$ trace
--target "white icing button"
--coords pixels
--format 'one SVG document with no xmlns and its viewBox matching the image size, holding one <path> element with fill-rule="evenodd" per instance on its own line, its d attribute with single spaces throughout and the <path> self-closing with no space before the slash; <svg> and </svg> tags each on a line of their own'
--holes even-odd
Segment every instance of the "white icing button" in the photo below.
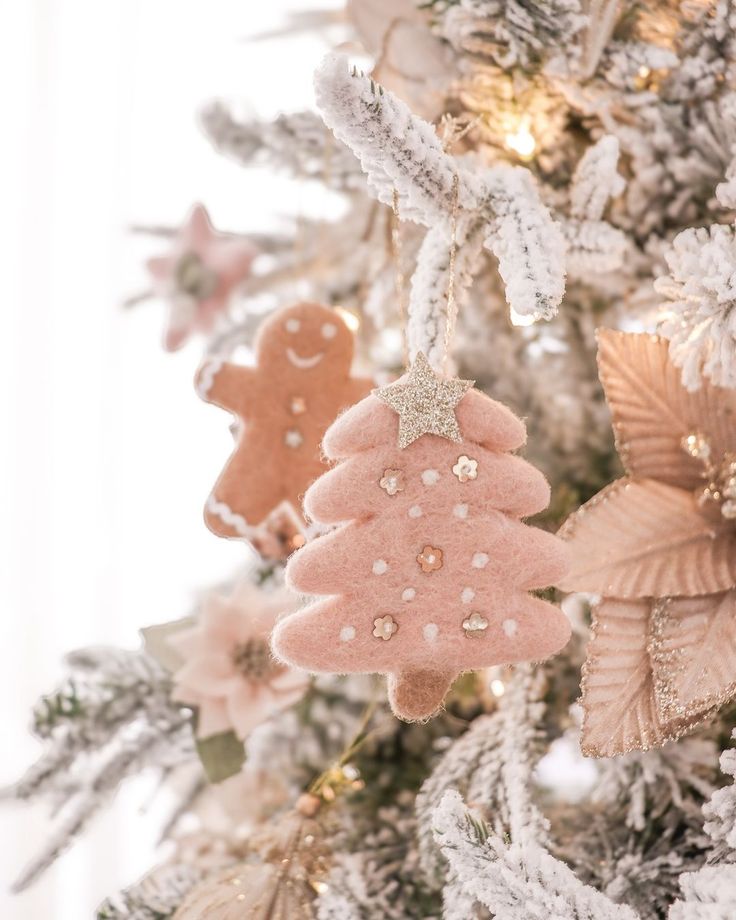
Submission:
<svg viewBox="0 0 736 920">
<path fill-rule="evenodd" d="M 423 471 L 421 475 L 422 482 L 426 485 L 430 486 L 436 484 L 439 480 L 440 476 L 439 472 L 435 469 L 429 469 Z"/>
<path fill-rule="evenodd" d="M 296 449 L 300 447 L 304 440 L 303 436 L 298 429 L 289 429 L 284 436 L 284 442 L 289 448 Z"/>
<path fill-rule="evenodd" d="M 489 561 L 489 557 L 487 553 L 479 552 L 475 553 L 472 559 L 472 566 L 475 568 L 481 569 L 485 567 Z"/>
<path fill-rule="evenodd" d="M 416 595 L 416 592 L 414 588 L 409 587 L 409 588 L 404 589 L 401 596 L 403 601 L 410 601 L 414 599 Z"/>
<path fill-rule="evenodd" d="M 297 333 L 300 328 L 300 320 L 292 318 L 286 321 L 285 326 L 286 330 L 291 333 Z"/>
<path fill-rule="evenodd" d="M 468 504 L 456 504 L 453 509 L 453 513 L 457 518 L 462 519 L 466 519 L 468 514 Z"/>
<path fill-rule="evenodd" d="M 381 575 L 385 573 L 388 569 L 388 565 L 386 561 L 382 559 L 379 559 L 373 562 L 372 570 L 375 575 Z"/>
<path fill-rule="evenodd" d="M 475 591 L 469 587 L 465 587 L 461 593 L 461 601 L 465 604 L 469 604 L 475 597 Z"/>
<path fill-rule="evenodd" d="M 335 337 L 337 333 L 337 327 L 334 323 L 323 323 L 321 330 L 322 336 L 326 339 L 331 339 Z"/>
<path fill-rule="evenodd" d="M 437 625 L 433 623 L 426 623 L 423 628 L 423 632 L 424 638 L 428 641 L 432 641 L 436 639 L 438 634 L 439 630 Z"/>
<path fill-rule="evenodd" d="M 502 626 L 504 632 L 507 637 L 513 637 L 517 633 L 518 629 L 518 623 L 513 619 L 507 619 L 503 621 Z"/>
<path fill-rule="evenodd" d="M 409 517 L 413 518 L 417 518 L 422 516 L 422 511 L 421 507 L 417 505 L 414 505 L 409 508 L 408 513 Z"/>
<path fill-rule="evenodd" d="M 356 632 L 355 628 L 352 626 L 344 626 L 340 631 L 340 639 L 344 642 L 350 641 L 355 638 Z"/>
</svg>

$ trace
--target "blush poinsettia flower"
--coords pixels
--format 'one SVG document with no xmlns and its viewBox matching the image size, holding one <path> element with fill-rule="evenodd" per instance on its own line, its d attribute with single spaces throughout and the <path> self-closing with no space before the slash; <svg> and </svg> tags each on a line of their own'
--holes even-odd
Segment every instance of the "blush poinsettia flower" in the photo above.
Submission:
<svg viewBox="0 0 736 920">
<path fill-rule="evenodd" d="M 612 417 L 617 447 L 627 474 L 604 489 L 568 520 L 560 533 L 573 547 L 573 563 L 559 586 L 565 590 L 587 591 L 624 599 L 669 596 L 696 596 L 728 590 L 736 586 L 736 502 L 730 502 L 729 492 L 736 489 L 736 391 L 721 389 L 705 383 L 699 391 L 689 393 L 682 384 L 680 370 L 670 361 L 667 342 L 655 336 L 602 330 L 599 334 L 599 369 Z"/>
<path fill-rule="evenodd" d="M 173 699 L 197 709 L 197 734 L 201 739 L 231 730 L 241 739 L 277 712 L 297 702 L 305 693 L 309 680 L 306 674 L 274 660 L 270 647 L 270 635 L 277 618 L 295 607 L 295 597 L 284 588 L 267 592 L 248 581 L 238 585 L 228 599 L 214 593 L 206 599 L 195 626 L 180 631 L 168 637 L 167 641 L 184 662 L 173 674 L 174 686 Z"/>
<path fill-rule="evenodd" d="M 572 563 L 559 588 L 602 595 L 592 615 L 592 636 L 582 674 L 583 753 L 604 757 L 661 745 L 688 732 L 736 694 L 736 392 L 704 382 L 698 391 L 688 391 L 670 357 L 667 341 L 656 336 L 608 331 L 599 333 L 599 372 L 612 415 L 617 447 L 626 473 L 573 514 L 559 533 L 570 545 Z"/>
<path fill-rule="evenodd" d="M 171 253 L 148 260 L 147 267 L 152 279 L 155 293 L 165 299 L 170 307 L 163 345 L 168 352 L 181 348 L 193 332 L 209 333 L 213 328 L 218 316 L 224 312 L 236 287 L 250 275 L 252 263 L 259 252 L 251 242 L 240 237 L 219 233 L 213 229 L 207 210 L 200 204 L 196 204 L 174 238 Z"/>
</svg>

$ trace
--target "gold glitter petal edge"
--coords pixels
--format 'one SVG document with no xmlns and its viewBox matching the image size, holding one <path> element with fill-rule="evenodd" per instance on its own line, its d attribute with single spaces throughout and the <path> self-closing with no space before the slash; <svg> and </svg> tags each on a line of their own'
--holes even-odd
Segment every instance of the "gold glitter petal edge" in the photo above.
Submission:
<svg viewBox="0 0 736 920">
<path fill-rule="evenodd" d="M 667 721 L 661 719 L 655 698 L 654 681 L 648 650 L 650 631 L 651 600 L 628 601 L 606 598 L 594 609 L 590 640 L 581 682 L 583 717 L 581 751 L 587 757 L 610 757 L 632 752 L 649 750 L 681 737 L 707 718 L 714 710 L 702 712 L 693 718 L 683 718 Z"/>
</svg>

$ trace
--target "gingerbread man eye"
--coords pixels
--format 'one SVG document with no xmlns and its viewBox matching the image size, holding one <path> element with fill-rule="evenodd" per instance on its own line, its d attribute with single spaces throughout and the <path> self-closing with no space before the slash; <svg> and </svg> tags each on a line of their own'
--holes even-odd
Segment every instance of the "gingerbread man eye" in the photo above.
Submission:
<svg viewBox="0 0 736 920">
<path fill-rule="evenodd" d="M 332 323 L 325 323 L 322 325 L 321 332 L 323 338 L 328 339 L 333 339 L 336 335 L 338 330 L 336 325 Z"/>
<path fill-rule="evenodd" d="M 286 321 L 285 326 L 286 330 L 290 333 L 295 333 L 299 332 L 300 328 L 300 320 L 292 318 Z"/>
</svg>

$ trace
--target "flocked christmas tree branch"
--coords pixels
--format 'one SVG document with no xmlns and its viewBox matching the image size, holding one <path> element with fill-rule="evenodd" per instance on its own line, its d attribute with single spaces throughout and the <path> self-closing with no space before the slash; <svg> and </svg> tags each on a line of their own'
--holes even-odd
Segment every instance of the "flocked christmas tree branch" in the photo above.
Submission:
<svg viewBox="0 0 736 920">
<path fill-rule="evenodd" d="M 108 648 L 89 648 L 68 655 L 69 678 L 54 694 L 41 700 L 34 714 L 34 729 L 45 744 L 45 750 L 39 759 L 9 792 L 16 798 L 24 800 L 42 800 L 49 803 L 56 817 L 40 852 L 17 879 L 14 887 L 18 892 L 33 883 L 75 839 L 94 815 L 113 795 L 123 779 L 151 766 L 165 773 L 195 759 L 189 713 L 170 701 L 170 678 L 146 653 Z"/>
<path fill-rule="evenodd" d="M 491 911 L 498 920 L 596 920 L 638 920 L 637 915 L 628 907 L 616 904 L 595 889 L 580 882 L 565 864 L 551 856 L 546 850 L 534 843 L 521 844 L 509 842 L 489 831 L 484 822 L 464 806 L 460 794 L 448 790 L 435 813 L 435 833 L 437 841 L 463 888 Z"/>
<path fill-rule="evenodd" d="M 324 119 L 337 138 L 353 150 L 366 173 L 369 189 L 382 203 L 391 204 L 396 199 L 401 216 L 434 229 L 435 235 L 420 252 L 417 268 L 417 291 L 413 296 L 415 319 L 423 315 L 416 305 L 419 298 L 441 299 L 446 293 L 446 273 L 437 270 L 440 238 L 439 228 L 457 222 L 459 246 L 469 239 L 470 251 L 464 261 L 467 269 L 474 265 L 478 240 L 497 256 L 513 317 L 529 319 L 548 318 L 555 313 L 564 292 L 564 238 L 540 200 L 529 172 L 508 166 L 479 168 L 446 153 L 433 127 L 413 114 L 405 104 L 366 75 L 350 67 L 344 56 L 330 55 L 315 75 L 316 99 Z M 431 319 L 419 343 L 420 331 L 410 337 L 410 348 L 436 355 L 443 350 L 436 339 L 446 331 L 433 308 L 428 308 Z M 469 270 L 459 274 L 460 282 L 468 284 L 473 274 Z M 428 280 L 435 278 L 434 295 L 428 291 Z"/>
</svg>

